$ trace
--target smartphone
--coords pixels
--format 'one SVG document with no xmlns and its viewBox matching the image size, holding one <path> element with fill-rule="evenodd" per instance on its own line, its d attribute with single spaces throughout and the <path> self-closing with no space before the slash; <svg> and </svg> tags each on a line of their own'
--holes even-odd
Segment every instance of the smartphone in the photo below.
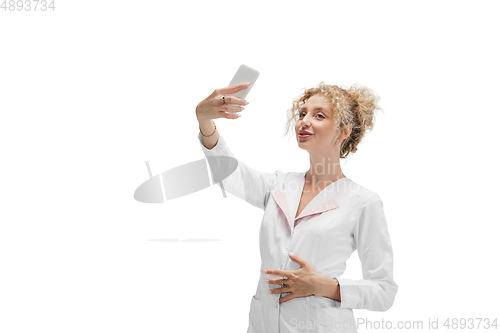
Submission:
<svg viewBox="0 0 500 333">
<path fill-rule="evenodd" d="M 256 70 L 244 64 L 242 64 L 238 69 L 228 86 L 232 86 L 247 82 L 249 82 L 252 84 L 248 88 L 244 89 L 232 94 L 228 94 L 227 96 L 233 96 L 241 99 L 245 99 L 248 94 L 250 90 L 254 85 L 260 73 Z M 227 105 L 240 106 L 237 104 L 229 104 Z M 234 114 L 236 112 L 227 112 Z"/>
</svg>

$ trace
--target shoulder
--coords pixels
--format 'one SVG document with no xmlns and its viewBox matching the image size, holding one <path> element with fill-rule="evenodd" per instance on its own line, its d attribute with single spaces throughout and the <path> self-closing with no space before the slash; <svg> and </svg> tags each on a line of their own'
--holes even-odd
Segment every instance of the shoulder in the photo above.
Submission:
<svg viewBox="0 0 500 333">
<path fill-rule="evenodd" d="M 376 192 L 358 184 L 354 184 L 353 189 L 354 197 L 353 204 L 355 208 L 355 214 L 356 224 L 354 229 L 357 235 L 364 233 L 367 237 L 369 232 L 372 236 L 379 231 L 386 230 L 385 216 L 383 204 L 381 197 Z"/>
<path fill-rule="evenodd" d="M 349 179 L 345 183 L 345 189 L 343 189 L 344 193 L 348 195 L 352 201 L 356 203 L 360 206 L 364 206 L 369 205 L 374 203 L 378 203 L 382 204 L 382 200 L 380 196 L 376 192 L 361 185 Z"/>
</svg>

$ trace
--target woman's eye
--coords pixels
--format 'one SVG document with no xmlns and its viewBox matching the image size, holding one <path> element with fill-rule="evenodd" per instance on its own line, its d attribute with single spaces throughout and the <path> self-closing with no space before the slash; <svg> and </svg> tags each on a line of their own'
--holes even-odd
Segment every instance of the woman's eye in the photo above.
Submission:
<svg viewBox="0 0 500 333">
<path fill-rule="evenodd" d="M 303 117 L 304 113 L 303 112 L 299 114 L 299 117 Z M 318 116 L 321 116 L 321 118 L 325 118 L 322 114 L 318 114 Z"/>
</svg>

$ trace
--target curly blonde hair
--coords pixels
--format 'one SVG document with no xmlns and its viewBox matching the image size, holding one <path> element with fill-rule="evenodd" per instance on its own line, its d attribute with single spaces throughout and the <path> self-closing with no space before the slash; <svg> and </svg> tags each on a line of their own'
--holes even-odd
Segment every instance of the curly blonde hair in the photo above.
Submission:
<svg viewBox="0 0 500 333">
<path fill-rule="evenodd" d="M 355 84 L 348 87 L 340 87 L 336 85 L 329 85 L 322 82 L 318 86 L 308 89 L 304 88 L 304 92 L 301 97 L 294 100 L 291 108 L 287 110 L 287 121 L 285 127 L 286 131 L 284 135 L 288 134 L 291 124 L 295 125 L 299 115 L 299 110 L 308 99 L 313 96 L 319 94 L 327 98 L 331 103 L 339 132 L 341 133 L 347 129 L 347 125 L 352 125 L 352 130 L 350 136 L 341 142 L 340 158 L 346 158 L 351 153 L 356 153 L 358 145 L 361 141 L 365 133 L 373 128 L 374 122 L 374 110 L 384 111 L 378 105 L 380 98 L 369 88 Z"/>
</svg>

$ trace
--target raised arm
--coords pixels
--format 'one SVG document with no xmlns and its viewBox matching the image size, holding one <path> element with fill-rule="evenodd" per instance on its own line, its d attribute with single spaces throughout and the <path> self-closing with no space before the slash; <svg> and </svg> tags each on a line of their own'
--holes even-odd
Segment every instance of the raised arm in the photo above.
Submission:
<svg viewBox="0 0 500 333">
<path fill-rule="evenodd" d="M 217 89 L 209 96 L 198 104 L 196 108 L 196 114 L 199 124 L 199 128 L 202 134 L 203 142 L 204 146 L 208 149 L 212 149 L 217 143 L 219 138 L 219 134 L 212 119 L 221 118 L 234 119 L 240 118 L 238 114 L 227 113 L 230 112 L 240 112 L 243 110 L 243 106 L 249 104 L 246 100 L 240 99 L 233 96 L 225 96 L 225 95 L 234 93 L 244 89 L 248 88 L 249 84 L 241 84 L 239 85 Z M 237 106 L 228 104 L 237 104 Z"/>
<path fill-rule="evenodd" d="M 271 191 L 274 187 L 280 172 L 266 173 L 255 170 L 237 159 L 233 154 L 224 139 L 219 133 L 212 119 L 217 118 L 237 119 L 238 115 L 226 113 L 225 111 L 234 112 L 242 111 L 239 106 L 230 106 L 226 104 L 247 105 L 246 101 L 232 96 L 223 96 L 226 94 L 230 94 L 248 87 L 248 85 L 239 85 L 231 87 L 217 89 L 206 99 L 198 104 L 196 111 L 196 115 L 199 122 L 200 133 L 198 135 L 200 144 L 214 174 L 223 175 L 226 177 L 217 186 L 223 186 L 224 190 L 238 197 L 259 208 L 264 209 L 266 205 Z M 220 157 L 229 157 L 238 163 L 235 172 L 226 172 L 229 167 L 227 161 Z M 222 102 L 222 97 L 225 97 L 225 102 Z"/>
</svg>

